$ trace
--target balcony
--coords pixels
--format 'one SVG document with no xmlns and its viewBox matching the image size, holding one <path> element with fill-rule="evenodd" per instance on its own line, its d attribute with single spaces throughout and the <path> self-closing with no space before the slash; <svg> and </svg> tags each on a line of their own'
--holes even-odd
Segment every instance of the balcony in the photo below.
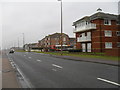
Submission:
<svg viewBox="0 0 120 90">
<path fill-rule="evenodd" d="M 75 28 L 73 32 L 76 33 L 77 32 L 81 32 L 93 29 L 96 29 L 96 24 L 91 23 L 89 24 Z"/>
<path fill-rule="evenodd" d="M 77 37 L 77 42 L 86 42 L 91 41 L 91 37 L 89 36 L 90 37 L 87 36 L 85 37 Z"/>
</svg>

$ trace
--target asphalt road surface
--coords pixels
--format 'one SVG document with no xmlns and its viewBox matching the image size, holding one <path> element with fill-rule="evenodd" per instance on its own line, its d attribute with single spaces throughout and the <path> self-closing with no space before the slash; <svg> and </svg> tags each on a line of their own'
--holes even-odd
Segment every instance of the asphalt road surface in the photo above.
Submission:
<svg viewBox="0 0 120 90">
<path fill-rule="evenodd" d="M 116 66 L 114 66 L 102 64 L 88 62 L 84 62 L 71 60 L 64 59 L 52 57 L 53 56 L 38 53 L 28 52 L 16 52 L 12 54 L 8 54 L 9 59 L 13 60 L 19 68 L 24 77 L 32 86 L 30 87 L 39 88 L 118 88 L 120 84 L 118 82 L 118 67 Z"/>
</svg>

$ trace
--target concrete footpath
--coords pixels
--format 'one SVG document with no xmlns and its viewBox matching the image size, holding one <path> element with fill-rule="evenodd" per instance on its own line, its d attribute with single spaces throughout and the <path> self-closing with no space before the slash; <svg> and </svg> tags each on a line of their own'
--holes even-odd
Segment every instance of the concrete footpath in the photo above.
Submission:
<svg viewBox="0 0 120 90">
<path fill-rule="evenodd" d="M 11 65 L 8 59 L 6 54 L 4 52 L 2 55 L 2 88 L 20 88 L 20 86 L 17 80 L 17 79 L 16 75 L 15 70 Z"/>
</svg>

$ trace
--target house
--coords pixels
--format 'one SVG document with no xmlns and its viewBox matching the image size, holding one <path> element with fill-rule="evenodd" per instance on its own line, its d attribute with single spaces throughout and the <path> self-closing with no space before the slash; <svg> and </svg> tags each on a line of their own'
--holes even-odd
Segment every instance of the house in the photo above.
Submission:
<svg viewBox="0 0 120 90">
<path fill-rule="evenodd" d="M 70 46 L 70 42 L 69 37 L 67 34 L 63 33 L 62 34 L 62 41 L 61 38 L 61 33 L 55 33 L 50 35 L 49 35 L 44 38 L 43 39 L 38 41 L 38 43 L 39 47 L 43 47 L 44 49 L 44 51 L 50 51 L 52 49 L 60 50 L 61 48 L 61 43 L 62 45 L 63 51 L 65 49 L 67 49 L 65 48 Z"/>
<path fill-rule="evenodd" d="M 25 44 L 23 47 L 25 51 L 30 51 L 30 47 L 29 44 Z"/>
<path fill-rule="evenodd" d="M 100 11 L 98 11 L 98 12 L 90 16 L 86 16 L 74 22 L 73 21 L 73 25 L 75 28 L 73 32 L 75 33 L 76 37 L 76 49 L 82 49 L 82 52 L 94 52 L 105 53 L 106 55 L 115 56 L 120 56 L 120 28 L 119 30 L 120 24 L 118 20 L 118 15 L 111 14 L 107 13 L 104 13 Z"/>
<path fill-rule="evenodd" d="M 38 47 L 38 43 L 32 43 L 28 44 L 25 44 L 24 46 L 24 50 L 27 51 L 41 51 L 39 50 L 43 49 Z"/>
</svg>

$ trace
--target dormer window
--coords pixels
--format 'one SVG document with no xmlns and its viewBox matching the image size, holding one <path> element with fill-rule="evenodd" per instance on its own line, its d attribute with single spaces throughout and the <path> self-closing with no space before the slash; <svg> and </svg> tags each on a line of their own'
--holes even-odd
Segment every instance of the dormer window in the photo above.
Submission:
<svg viewBox="0 0 120 90">
<path fill-rule="evenodd" d="M 111 20 L 105 19 L 104 20 L 104 25 L 111 25 Z"/>
</svg>

